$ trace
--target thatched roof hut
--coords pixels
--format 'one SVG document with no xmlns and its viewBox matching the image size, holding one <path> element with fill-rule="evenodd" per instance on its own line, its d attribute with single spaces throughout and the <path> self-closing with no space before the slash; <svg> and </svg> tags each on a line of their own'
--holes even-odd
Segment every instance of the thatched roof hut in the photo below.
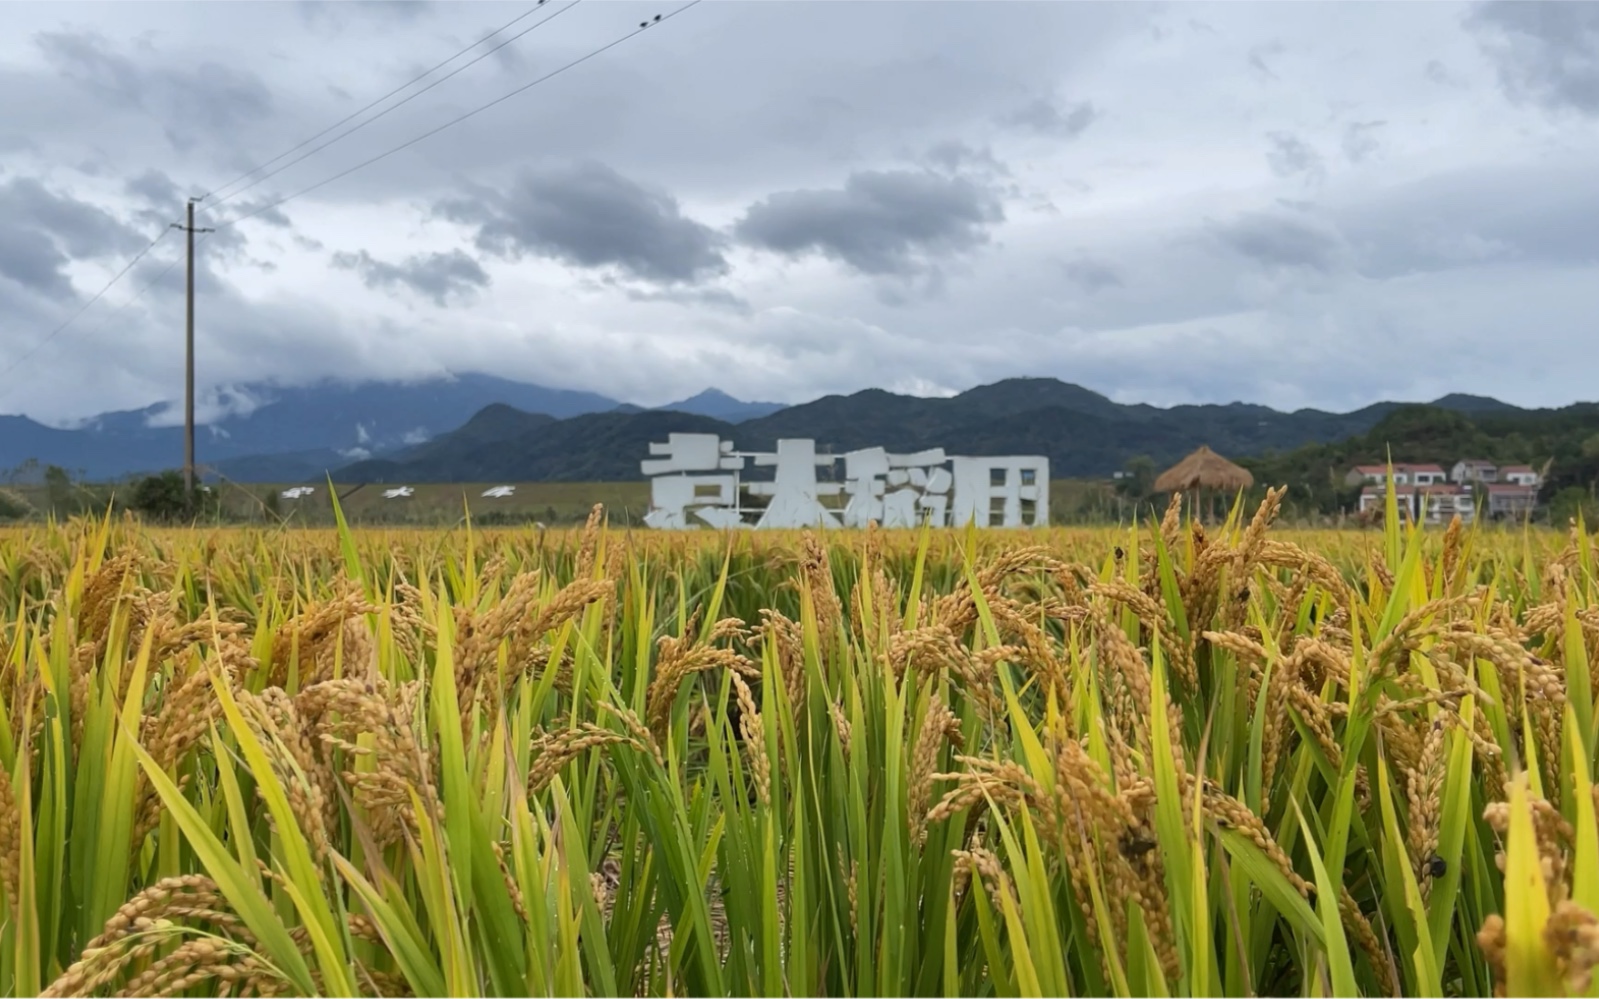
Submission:
<svg viewBox="0 0 1599 999">
<path fill-rule="evenodd" d="M 1160 475 L 1154 483 L 1154 491 L 1163 493 L 1202 490 L 1217 490 L 1233 492 L 1249 488 L 1254 481 L 1250 472 L 1219 455 L 1206 446 L 1202 446 L 1180 462 Z"/>
</svg>

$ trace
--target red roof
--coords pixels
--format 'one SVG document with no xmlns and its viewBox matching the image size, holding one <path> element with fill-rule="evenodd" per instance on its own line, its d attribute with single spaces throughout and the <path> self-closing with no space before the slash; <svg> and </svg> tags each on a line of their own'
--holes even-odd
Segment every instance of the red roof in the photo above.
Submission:
<svg viewBox="0 0 1599 999">
<path fill-rule="evenodd" d="M 1529 466 L 1523 465 L 1514 465 L 1512 466 L 1504 466 L 1498 469 L 1503 474 L 1526 473 L 1531 473 L 1535 470 Z"/>
<path fill-rule="evenodd" d="M 1402 466 L 1413 472 L 1431 472 L 1443 474 L 1445 470 L 1440 465 L 1434 464 L 1418 464 L 1414 465 Z"/>
<path fill-rule="evenodd" d="M 1514 484 L 1496 483 L 1487 485 L 1487 490 L 1491 493 L 1506 495 L 1532 495 L 1535 491 L 1534 487 Z"/>
</svg>

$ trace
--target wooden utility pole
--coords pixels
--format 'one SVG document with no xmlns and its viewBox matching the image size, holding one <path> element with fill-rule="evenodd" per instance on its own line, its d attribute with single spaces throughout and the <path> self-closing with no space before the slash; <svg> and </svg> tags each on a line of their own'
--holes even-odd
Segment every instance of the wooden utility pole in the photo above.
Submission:
<svg viewBox="0 0 1599 999">
<path fill-rule="evenodd" d="M 185 402 L 184 475 L 186 494 L 192 498 L 195 487 L 194 416 L 194 312 L 195 300 L 194 233 L 199 232 L 213 233 L 214 229 L 196 229 L 194 225 L 194 210 L 198 197 L 188 199 L 186 224 L 172 224 L 186 233 L 187 245 Z"/>
</svg>

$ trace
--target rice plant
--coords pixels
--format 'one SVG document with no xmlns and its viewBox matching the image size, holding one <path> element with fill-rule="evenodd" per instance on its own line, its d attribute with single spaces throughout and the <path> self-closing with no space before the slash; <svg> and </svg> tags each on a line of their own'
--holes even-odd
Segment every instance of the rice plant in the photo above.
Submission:
<svg viewBox="0 0 1599 999">
<path fill-rule="evenodd" d="M 1594 781 L 1599 745 L 1591 667 L 1599 653 L 1599 576 L 1589 533 L 1387 527 L 1384 533 L 1276 533 L 1278 494 L 1210 529 L 1179 515 L 1124 531 L 640 535 L 607 531 L 599 509 L 582 532 L 162 531 L 104 519 L 0 532 L 0 992 L 10 995 L 1378 995 L 1599 994 L 1599 836 Z"/>
</svg>

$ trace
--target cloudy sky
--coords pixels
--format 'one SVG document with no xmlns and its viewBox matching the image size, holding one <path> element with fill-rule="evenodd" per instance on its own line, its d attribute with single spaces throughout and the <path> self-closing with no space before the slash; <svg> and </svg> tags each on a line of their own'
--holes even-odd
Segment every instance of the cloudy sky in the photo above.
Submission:
<svg viewBox="0 0 1599 999">
<path fill-rule="evenodd" d="M 553 0 L 427 80 L 432 81 L 533 25 L 533 30 L 384 117 L 255 185 L 220 186 L 319 132 L 521 14 L 536 3 L 7 3 L 0 66 L 0 410 L 60 421 L 182 394 L 182 234 L 172 232 L 60 335 L 49 336 L 181 213 L 185 197 L 215 192 L 199 221 L 220 230 L 200 244 L 198 363 L 202 389 L 248 381 L 415 377 L 474 370 L 657 405 L 715 385 L 742 397 L 789 402 L 870 387 L 937 395 L 1016 375 L 1053 375 L 1131 402 L 1233 401 L 1346 409 L 1384 398 L 1426 399 L 1461 390 L 1535 406 L 1599 399 L 1599 4 L 909 2 L 707 0 L 699 4 Z M 652 26 L 603 53 L 428 139 L 277 206 L 273 205 L 626 35 L 648 20 Z"/>
</svg>

